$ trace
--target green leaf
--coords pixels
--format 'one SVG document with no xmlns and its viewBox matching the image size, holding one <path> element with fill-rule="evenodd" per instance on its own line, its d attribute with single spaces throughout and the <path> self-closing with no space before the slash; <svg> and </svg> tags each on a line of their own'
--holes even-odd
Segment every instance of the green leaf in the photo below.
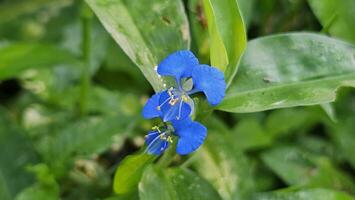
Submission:
<svg viewBox="0 0 355 200">
<path fill-rule="evenodd" d="M 59 194 L 59 187 L 55 180 L 55 177 L 51 173 L 48 167 L 44 164 L 39 164 L 28 168 L 30 172 L 31 171 L 36 174 L 37 179 L 37 183 L 25 189 L 19 194 L 16 196 L 16 200 L 55 200 L 60 199 Z"/>
<path fill-rule="evenodd" d="M 244 151 L 244 150 L 248 150 L 253 149 L 264 147 L 272 144 L 272 135 L 264 130 L 263 128 L 257 120 L 253 118 L 248 119 L 247 117 L 247 119 L 243 119 L 240 121 L 238 123 L 232 131 L 233 135 L 236 139 L 233 141 L 236 147 Z"/>
<path fill-rule="evenodd" d="M 132 125 L 135 123 L 135 119 L 121 114 L 119 115 L 100 117 L 89 117 L 78 120 L 68 124 L 65 120 L 66 125 L 59 126 L 51 125 L 56 127 L 51 136 L 42 137 L 39 143 L 38 148 L 41 153 L 49 165 L 57 176 L 63 176 L 71 166 L 75 158 L 79 156 L 89 156 L 96 153 L 100 153 L 109 148 L 114 143 L 118 144 L 122 143 L 124 138 L 131 130 Z"/>
<path fill-rule="evenodd" d="M 198 176 L 190 170 L 180 168 L 163 170 L 157 167 L 150 167 L 145 170 L 142 180 L 139 184 L 139 193 L 140 199 L 145 200 L 164 200 L 168 199 L 175 200 L 181 199 L 186 200 L 194 200 L 198 199 L 211 200 L 216 200 L 221 199 L 218 194 L 212 186 L 207 182 Z"/>
<path fill-rule="evenodd" d="M 31 43 L 11 43 L 0 47 L 0 80 L 6 79 L 14 77 L 23 71 L 27 69 L 44 67 L 48 67 L 60 64 L 73 63 L 75 62 L 75 57 L 70 53 L 64 50 L 52 45 L 47 44 Z"/>
<path fill-rule="evenodd" d="M 243 21 L 245 22 L 246 27 L 250 27 L 249 26 L 252 19 L 253 13 L 255 10 L 254 6 L 255 8 L 256 1 L 254 0 L 238 0 L 238 4 L 241 11 L 243 17 Z"/>
<path fill-rule="evenodd" d="M 245 49 L 247 40 L 246 37 L 246 32 L 244 27 L 244 23 L 236 0 L 203 0 L 204 7 L 205 13 L 207 20 L 209 32 L 210 44 L 210 53 L 211 65 L 218 68 L 225 73 L 225 78 L 228 86 L 230 84 L 237 71 L 238 66 L 240 58 L 243 53 Z"/>
<path fill-rule="evenodd" d="M 193 164 L 196 169 L 201 176 L 213 184 L 221 196 L 225 199 L 245 199 L 248 194 L 254 189 L 254 183 L 252 177 L 252 169 L 251 164 L 245 155 L 241 151 L 241 147 L 239 147 L 237 141 L 239 138 L 230 132 L 224 123 L 215 119 L 209 121 L 208 132 L 208 136 L 204 144 L 196 153 Z"/>
<path fill-rule="evenodd" d="M 276 110 L 271 113 L 268 116 L 265 121 L 265 128 L 268 133 L 274 138 L 293 134 L 294 133 L 303 133 L 307 130 L 314 126 L 321 121 L 321 116 L 316 110 L 311 107 L 305 108 L 294 108 L 282 109 Z"/>
<path fill-rule="evenodd" d="M 353 46 L 331 38 L 315 34 L 303 33 L 294 33 L 292 34 L 284 34 L 257 39 L 250 42 L 244 55 L 237 75 L 233 81 L 232 85 L 228 90 L 225 99 L 217 108 L 224 111 L 233 112 L 252 112 L 285 107 L 320 104 L 334 101 L 336 97 L 336 92 L 340 87 L 349 86 L 355 87 L 355 49 Z"/>
<path fill-rule="evenodd" d="M 16 126 L 12 120 L 10 120 L 8 116 L 6 116 L 7 110 L 0 108 L 0 144 L 1 148 L 0 155 L 0 199 L 5 200 L 9 200 L 14 199 L 15 195 L 30 184 L 31 184 L 32 180 L 31 176 L 25 170 L 26 165 L 28 165 L 37 161 L 37 157 L 33 148 L 29 142 L 24 136 L 23 132 L 20 128 Z"/>
<path fill-rule="evenodd" d="M 340 154 L 344 156 L 349 162 L 352 166 L 354 170 L 355 168 L 355 159 L 354 155 L 355 149 L 355 137 L 354 133 L 355 123 L 354 125 L 355 117 L 351 116 L 349 117 L 331 125 L 330 135 L 340 151 Z"/>
<path fill-rule="evenodd" d="M 355 44 L 355 29 L 351 27 L 355 27 L 355 20 L 354 22 L 355 14 L 354 10 L 355 8 L 355 1 L 351 0 L 333 1 L 335 0 L 308 0 L 310 6 L 316 16 L 319 20 L 323 27 L 323 32 L 328 32 L 332 35 L 340 38 L 346 40 Z"/>
<path fill-rule="evenodd" d="M 120 163 L 115 173 L 113 186 L 114 190 L 117 194 L 122 194 L 129 193 L 137 189 L 137 186 L 141 178 L 145 168 L 151 163 L 153 162 L 156 157 L 156 156 L 151 155 L 144 153 L 128 156 Z"/>
<path fill-rule="evenodd" d="M 281 192 L 262 193 L 254 196 L 251 200 L 353 200 L 354 198 L 347 194 L 339 191 L 324 189 L 318 188 L 320 189 L 307 189 L 298 191 L 286 192 L 281 191 Z"/>
<path fill-rule="evenodd" d="M 172 0 L 168 1 L 160 0 L 153 1 L 147 0 L 140 1 L 118 0 L 86 0 L 107 30 L 124 51 L 140 69 L 156 91 L 158 91 L 164 88 L 164 81 L 159 77 L 154 68 L 161 60 L 174 51 L 189 48 L 190 38 L 188 24 L 183 5 L 181 1 L 176 1 Z"/>
<path fill-rule="evenodd" d="M 316 187 L 320 187 L 343 190 L 344 191 L 355 192 L 355 185 L 350 176 L 333 165 L 329 158 L 320 156 L 295 147 L 284 147 L 277 147 L 262 153 L 262 160 L 281 178 L 289 185 Z"/>
</svg>

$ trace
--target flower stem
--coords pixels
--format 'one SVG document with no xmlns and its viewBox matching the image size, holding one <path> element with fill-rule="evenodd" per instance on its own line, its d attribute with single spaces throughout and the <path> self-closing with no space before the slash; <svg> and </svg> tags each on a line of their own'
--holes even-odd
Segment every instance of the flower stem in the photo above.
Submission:
<svg viewBox="0 0 355 200">
<path fill-rule="evenodd" d="M 160 159 L 157 164 L 161 167 L 164 168 L 168 167 L 174 159 L 176 155 L 175 151 L 176 147 L 175 148 L 175 143 L 173 143 L 164 153 Z"/>
<path fill-rule="evenodd" d="M 79 111 L 82 116 L 86 113 L 86 107 L 88 96 L 90 85 L 90 57 L 91 47 L 90 43 L 92 23 L 92 12 L 85 2 L 83 2 L 81 6 L 81 13 L 82 35 L 82 54 L 83 68 L 81 78 L 81 84 L 79 102 Z"/>
</svg>

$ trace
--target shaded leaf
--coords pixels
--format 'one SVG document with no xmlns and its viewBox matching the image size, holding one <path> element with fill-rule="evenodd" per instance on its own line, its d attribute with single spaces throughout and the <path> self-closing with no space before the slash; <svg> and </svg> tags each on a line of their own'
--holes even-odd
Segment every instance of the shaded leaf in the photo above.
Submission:
<svg viewBox="0 0 355 200">
<path fill-rule="evenodd" d="M 281 178 L 289 185 L 305 186 L 312 187 L 320 187 L 343 190 L 351 192 L 355 192 L 355 185 L 350 176 L 337 168 L 328 158 L 316 155 L 295 147 L 277 147 L 262 153 L 262 158 L 265 163 Z"/>
<path fill-rule="evenodd" d="M 318 18 L 323 27 L 323 30 L 330 33 L 330 34 L 353 43 L 355 45 L 355 29 L 351 27 L 355 27 L 355 21 L 353 20 L 355 17 L 355 1 L 351 0 L 334 1 L 332 0 L 308 0 L 309 4 L 317 18 Z"/>
<path fill-rule="evenodd" d="M 25 189 L 19 194 L 16 196 L 16 200 L 55 200 L 60 199 L 59 196 L 59 187 L 53 175 L 47 166 L 43 164 L 39 164 L 28 168 L 30 169 L 29 170 L 36 174 L 37 179 L 37 183 Z"/>
<path fill-rule="evenodd" d="M 14 199 L 15 195 L 30 184 L 32 183 L 32 179 L 29 173 L 27 173 L 25 169 L 26 165 L 28 165 L 37 161 L 37 157 L 35 152 L 33 148 L 29 142 L 25 136 L 24 138 L 24 132 L 20 128 L 15 125 L 15 123 L 6 116 L 7 110 L 0 108 L 0 144 L 1 148 L 0 155 L 0 199 L 5 200 L 9 200 Z"/>
</svg>

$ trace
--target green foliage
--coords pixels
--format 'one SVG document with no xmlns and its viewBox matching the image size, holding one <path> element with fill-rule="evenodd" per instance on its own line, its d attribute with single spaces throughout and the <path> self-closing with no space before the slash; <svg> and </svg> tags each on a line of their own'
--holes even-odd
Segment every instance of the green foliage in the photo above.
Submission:
<svg viewBox="0 0 355 200">
<path fill-rule="evenodd" d="M 218 199 L 233 200 L 349 200 L 355 198 L 355 133 L 355 93 L 354 0 L 337 1 L 323 0 L 294 1 L 216 0 L 42 0 L 1 0 L 0 8 L 0 200 L 45 200 L 50 199 L 76 200 L 89 199 L 123 200 L 149 199 L 180 200 Z M 191 49 L 202 64 L 208 64 L 224 71 L 228 89 L 223 103 L 215 107 L 209 106 L 202 94 L 194 95 L 195 111 L 193 116 L 207 127 L 208 133 L 203 145 L 195 152 L 186 156 L 175 155 L 175 141 L 162 156 L 147 155 L 144 135 L 154 126 L 163 124 L 159 119 L 143 120 L 141 116 L 142 107 L 151 94 L 171 86 L 171 78 L 159 77 L 155 68 L 161 60 L 175 50 Z"/>
<path fill-rule="evenodd" d="M 175 169 L 170 169 L 166 171 L 156 167 L 150 167 L 145 170 L 142 180 L 139 184 L 139 191 L 140 199 L 146 200 L 155 199 L 159 200 L 170 199 L 174 200 L 177 199 L 195 200 L 196 199 L 216 200 L 220 199 L 218 194 L 210 184 L 198 176 L 194 173 L 188 170 L 179 168 Z"/>
</svg>

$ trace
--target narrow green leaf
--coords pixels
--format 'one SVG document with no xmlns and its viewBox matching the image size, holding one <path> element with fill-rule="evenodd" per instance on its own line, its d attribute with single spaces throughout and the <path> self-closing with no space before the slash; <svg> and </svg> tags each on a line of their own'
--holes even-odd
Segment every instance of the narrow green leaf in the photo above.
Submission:
<svg viewBox="0 0 355 200">
<path fill-rule="evenodd" d="M 145 171 L 142 179 L 139 185 L 139 193 L 140 199 L 145 200 L 164 200 L 168 199 L 175 200 L 194 200 L 198 199 L 209 200 L 216 200 L 221 199 L 218 194 L 212 186 L 207 182 L 189 170 L 178 168 L 174 169 L 170 169 L 164 170 L 157 167 L 150 167 Z"/>
<path fill-rule="evenodd" d="M 58 47 L 47 44 L 29 43 L 12 43 L 7 45 L 0 47 L 0 80 L 6 79 L 14 77 L 24 70 L 33 68 L 48 67 L 60 64 L 72 63 L 75 62 L 75 57 L 67 51 L 58 48 Z"/>
<path fill-rule="evenodd" d="M 316 16 L 319 20 L 323 27 L 323 32 L 328 32 L 332 35 L 340 38 L 346 40 L 355 44 L 355 29 L 352 27 L 355 27 L 355 21 L 353 20 L 355 17 L 355 1 L 351 0 L 333 1 L 335 0 L 308 0 L 310 6 Z"/>
<path fill-rule="evenodd" d="M 285 34 L 261 38 L 250 42 L 241 62 L 241 65 L 237 75 L 233 81 L 232 85 L 228 90 L 225 99 L 217 109 L 232 112 L 252 112 L 285 107 L 320 104 L 334 101 L 336 97 L 336 92 L 340 87 L 347 86 L 355 87 L 355 48 L 349 44 L 327 37 L 315 34 L 303 33 L 294 33 L 292 34 Z"/>
<path fill-rule="evenodd" d="M 225 77 L 228 86 L 231 82 L 237 71 L 238 66 L 240 58 L 243 53 L 246 46 L 246 33 L 243 20 L 236 0 L 203 0 L 204 8 L 208 24 L 210 43 L 210 53 L 211 65 L 220 69 L 225 72 Z"/>
<path fill-rule="evenodd" d="M 307 189 L 298 191 L 286 192 L 281 191 L 281 192 L 262 193 L 253 196 L 252 200 L 353 200 L 354 198 L 347 194 L 343 192 L 332 190 L 318 188 L 316 189 Z"/>
<path fill-rule="evenodd" d="M 190 39 L 188 23 L 182 2 L 173 0 L 166 1 L 162 0 L 151 1 L 147 0 L 86 0 L 105 27 L 106 29 L 129 57 L 140 69 L 156 91 L 158 91 L 164 88 L 164 80 L 159 77 L 154 68 L 165 57 L 174 51 L 189 48 Z"/>
<path fill-rule="evenodd" d="M 115 173 L 114 181 L 113 185 L 114 191 L 118 194 L 123 194 L 128 193 L 133 191 L 138 188 L 137 187 L 145 168 L 150 164 L 153 162 L 156 157 L 145 153 L 140 153 L 142 154 L 128 156 L 120 163 Z"/>
</svg>

